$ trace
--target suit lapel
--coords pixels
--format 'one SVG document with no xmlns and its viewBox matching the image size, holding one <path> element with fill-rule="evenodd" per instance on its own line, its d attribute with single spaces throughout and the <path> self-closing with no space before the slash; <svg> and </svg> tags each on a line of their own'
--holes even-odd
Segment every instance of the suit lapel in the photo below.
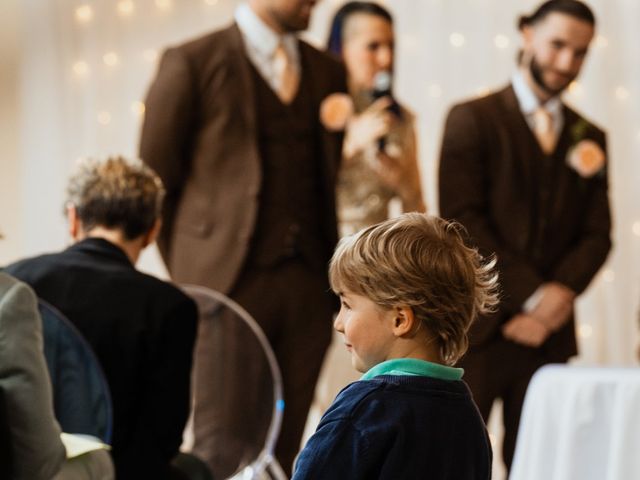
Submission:
<svg viewBox="0 0 640 480">
<path fill-rule="evenodd" d="M 231 78 L 238 84 L 236 86 L 238 94 L 236 97 L 237 104 L 246 122 L 247 127 L 249 131 L 256 131 L 256 125 L 255 96 L 255 91 L 251 69 L 250 61 L 247 55 L 242 35 L 236 23 L 229 28 L 229 38 L 228 61 L 231 66 L 234 73 Z"/>
<path fill-rule="evenodd" d="M 543 155 L 537 140 L 526 121 L 525 117 L 522 113 L 515 92 L 510 84 L 498 94 L 501 101 L 502 113 L 506 121 L 506 126 L 509 143 L 518 146 L 518 150 L 513 154 L 517 156 L 517 163 L 520 165 L 526 185 L 530 185 L 535 179 L 540 158 Z"/>
<path fill-rule="evenodd" d="M 583 179 L 579 178 L 571 168 L 567 166 L 566 159 L 574 140 L 571 133 L 574 126 L 578 119 L 577 115 L 565 106 L 563 104 L 564 125 L 561 133 L 558 139 L 556 150 L 554 154 L 553 176 L 555 181 L 554 186 L 554 204 L 549 212 L 558 221 L 562 218 L 563 212 L 563 206 L 569 205 L 577 201 L 579 202 L 581 197 L 581 192 L 577 187 L 583 183 Z"/>
</svg>

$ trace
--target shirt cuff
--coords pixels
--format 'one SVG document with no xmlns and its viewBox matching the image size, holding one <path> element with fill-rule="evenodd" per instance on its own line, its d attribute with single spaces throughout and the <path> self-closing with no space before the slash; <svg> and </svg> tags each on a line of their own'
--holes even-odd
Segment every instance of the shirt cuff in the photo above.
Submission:
<svg viewBox="0 0 640 480">
<path fill-rule="evenodd" d="M 523 305 L 523 309 L 524 313 L 529 313 L 533 311 L 538 305 L 541 301 L 543 296 L 543 290 L 542 285 L 536 289 L 532 295 L 527 298 Z"/>
</svg>

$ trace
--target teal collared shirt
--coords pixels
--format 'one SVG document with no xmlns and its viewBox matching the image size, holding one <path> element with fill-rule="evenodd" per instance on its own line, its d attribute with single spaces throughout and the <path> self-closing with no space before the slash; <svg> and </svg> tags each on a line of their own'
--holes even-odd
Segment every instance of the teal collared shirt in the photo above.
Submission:
<svg viewBox="0 0 640 480">
<path fill-rule="evenodd" d="M 456 368 L 422 360 L 411 358 L 399 358 L 385 361 L 376 365 L 366 372 L 361 378 L 361 380 L 368 380 L 381 375 L 405 375 L 426 376 L 444 380 L 460 380 L 464 372 L 463 368 Z"/>
</svg>

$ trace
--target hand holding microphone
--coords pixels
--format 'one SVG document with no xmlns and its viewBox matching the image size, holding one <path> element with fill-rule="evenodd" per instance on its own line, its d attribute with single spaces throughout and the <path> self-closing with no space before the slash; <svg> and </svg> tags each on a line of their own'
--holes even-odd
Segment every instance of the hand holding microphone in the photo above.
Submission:
<svg viewBox="0 0 640 480">
<path fill-rule="evenodd" d="M 349 121 L 345 139 L 344 152 L 345 158 L 349 160 L 388 134 L 393 122 L 393 114 L 388 110 L 393 102 L 390 97 L 382 97 L 373 102 L 366 110 L 355 116 Z"/>
</svg>

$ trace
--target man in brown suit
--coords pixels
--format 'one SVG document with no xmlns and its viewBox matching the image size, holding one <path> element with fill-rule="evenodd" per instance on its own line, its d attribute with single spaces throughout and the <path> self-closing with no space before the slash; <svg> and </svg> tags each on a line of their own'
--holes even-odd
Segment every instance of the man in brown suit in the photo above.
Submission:
<svg viewBox="0 0 640 480">
<path fill-rule="evenodd" d="M 158 172 L 167 188 L 166 212 L 158 246 L 175 281 L 203 285 L 230 295 L 256 318 L 271 342 L 283 374 L 286 408 L 276 456 L 288 472 L 299 444 L 320 366 L 330 340 L 333 305 L 325 269 L 337 239 L 334 199 L 335 174 L 340 159 L 342 136 L 325 130 L 319 119 L 320 104 L 332 93 L 347 91 L 343 66 L 294 36 L 307 27 L 314 0 L 251 0 L 238 8 L 233 25 L 166 51 L 146 100 L 146 116 L 141 139 L 140 156 Z M 223 413 L 221 418 L 233 418 L 232 414 Z M 250 384 L 251 379 L 236 379 Z"/>
<path fill-rule="evenodd" d="M 610 235 L 611 224 L 607 188 L 605 133 L 560 101 L 560 94 L 578 75 L 594 32 L 595 20 L 591 10 L 583 3 L 573 0 L 551 0 L 543 4 L 531 15 L 519 20 L 523 43 L 519 67 L 509 86 L 491 95 L 454 106 L 448 116 L 441 150 L 439 179 L 441 216 L 459 221 L 466 227 L 471 241 L 485 253 L 496 253 L 501 277 L 502 301 L 496 314 L 481 319 L 472 327 L 470 352 L 462 360 L 465 376 L 483 416 L 487 419 L 494 399 L 502 398 L 505 429 L 503 456 L 508 468 L 512 460 L 523 399 L 531 376 L 542 365 L 552 362 L 564 362 L 577 353 L 573 309 L 576 296 L 584 291 L 603 263 L 611 246 Z"/>
</svg>

